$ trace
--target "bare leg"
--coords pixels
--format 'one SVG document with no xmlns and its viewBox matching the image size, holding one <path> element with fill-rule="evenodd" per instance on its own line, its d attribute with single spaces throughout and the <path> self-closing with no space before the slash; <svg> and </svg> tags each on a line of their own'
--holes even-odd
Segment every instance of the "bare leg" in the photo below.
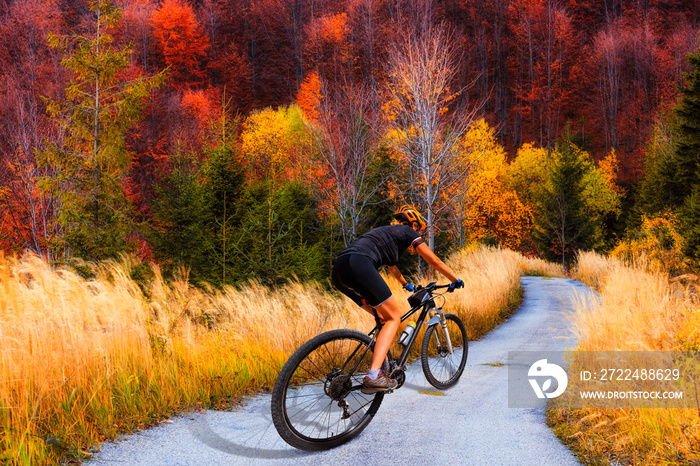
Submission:
<svg viewBox="0 0 700 466">
<path fill-rule="evenodd" d="M 392 295 L 386 302 L 375 308 L 379 316 L 383 323 L 383 326 L 376 339 L 373 357 L 370 368 L 372 370 L 376 370 L 381 368 L 393 340 L 397 332 L 400 323 L 401 311 L 395 298 Z M 372 311 L 370 306 L 363 306 L 363 309 L 371 313 Z"/>
</svg>

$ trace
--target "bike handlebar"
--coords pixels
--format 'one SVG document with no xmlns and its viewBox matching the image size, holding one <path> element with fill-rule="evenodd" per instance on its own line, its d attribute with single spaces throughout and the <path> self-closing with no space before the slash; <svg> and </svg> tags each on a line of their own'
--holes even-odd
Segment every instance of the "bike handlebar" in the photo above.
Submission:
<svg viewBox="0 0 700 466">
<path fill-rule="evenodd" d="M 433 281 L 434 282 L 431 282 L 425 286 L 421 286 L 419 285 L 416 289 L 416 291 L 424 289 L 430 292 L 437 289 L 449 288 L 451 284 L 441 285 L 437 285 L 437 282 Z"/>
</svg>

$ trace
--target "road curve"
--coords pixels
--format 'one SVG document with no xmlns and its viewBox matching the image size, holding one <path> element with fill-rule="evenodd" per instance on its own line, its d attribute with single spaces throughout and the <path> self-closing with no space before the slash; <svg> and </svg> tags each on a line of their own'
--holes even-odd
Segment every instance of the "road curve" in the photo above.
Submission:
<svg viewBox="0 0 700 466">
<path fill-rule="evenodd" d="M 361 435 L 349 443 L 329 451 L 312 453 L 295 450 L 280 439 L 272 423 L 270 412 L 270 395 L 252 397 L 236 412 L 207 411 L 201 414 L 190 414 L 171 419 L 173 424 L 166 424 L 105 444 L 88 466 L 122 465 L 175 466 L 223 465 L 378 464 L 575 465 L 578 461 L 545 424 L 544 405 L 536 409 L 508 408 L 508 351 L 557 351 L 577 346 L 568 317 L 575 299 L 593 299 L 594 292 L 574 280 L 533 277 L 525 277 L 520 280 L 525 290 L 523 303 L 510 319 L 481 340 L 470 344 L 467 366 L 459 383 L 449 390 L 438 392 L 426 382 L 418 363 L 408 368 L 406 385 L 394 393 L 386 396 L 375 418 Z"/>
</svg>

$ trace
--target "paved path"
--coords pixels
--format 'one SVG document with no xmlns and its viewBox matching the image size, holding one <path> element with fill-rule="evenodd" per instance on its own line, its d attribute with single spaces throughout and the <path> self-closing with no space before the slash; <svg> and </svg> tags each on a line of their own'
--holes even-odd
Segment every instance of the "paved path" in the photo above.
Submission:
<svg viewBox="0 0 700 466">
<path fill-rule="evenodd" d="M 593 291 L 573 280 L 532 277 L 521 278 L 525 293 L 523 304 L 510 319 L 481 340 L 470 344 L 467 366 L 459 383 L 441 396 L 419 393 L 423 391 L 437 392 L 426 381 L 418 363 L 410 366 L 404 387 L 393 394 L 387 395 L 372 423 L 354 440 L 333 450 L 317 453 L 302 452 L 289 447 L 277 434 L 271 420 L 269 394 L 252 398 L 237 412 L 221 412 L 211 411 L 174 418 L 172 424 L 165 424 L 105 445 L 92 461 L 85 463 L 90 466 L 123 465 L 173 466 L 180 465 L 272 465 L 303 464 L 364 465 L 383 464 L 570 465 L 579 464 L 567 448 L 561 444 L 545 424 L 544 405 L 536 409 L 517 409 L 508 407 L 507 365 L 509 351 L 558 351 L 577 346 L 575 338 L 570 332 L 568 316 L 573 299 L 593 299 Z"/>
</svg>

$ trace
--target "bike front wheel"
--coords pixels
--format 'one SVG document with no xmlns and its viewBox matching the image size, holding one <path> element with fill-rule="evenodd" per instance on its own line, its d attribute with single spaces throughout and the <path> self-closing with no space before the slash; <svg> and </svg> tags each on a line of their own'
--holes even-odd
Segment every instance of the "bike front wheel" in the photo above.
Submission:
<svg viewBox="0 0 700 466">
<path fill-rule="evenodd" d="M 273 422 L 279 434 L 287 443 L 296 448 L 309 451 L 326 450 L 345 443 L 355 437 L 366 428 L 381 404 L 384 393 L 365 395 L 359 390 L 362 380 L 369 370 L 373 354 L 373 342 L 368 335 L 355 330 L 341 329 L 324 333 L 308 341 L 293 354 L 281 370 L 273 390 L 271 410 Z"/>
<path fill-rule="evenodd" d="M 440 323 L 430 326 L 425 333 L 421 350 L 421 363 L 424 374 L 429 383 L 439 389 L 446 389 L 457 383 L 465 367 L 468 354 L 468 339 L 466 329 L 462 321 L 454 314 L 445 313 L 447 335 Z M 449 351 L 447 333 L 452 347 L 452 352 Z"/>
</svg>

